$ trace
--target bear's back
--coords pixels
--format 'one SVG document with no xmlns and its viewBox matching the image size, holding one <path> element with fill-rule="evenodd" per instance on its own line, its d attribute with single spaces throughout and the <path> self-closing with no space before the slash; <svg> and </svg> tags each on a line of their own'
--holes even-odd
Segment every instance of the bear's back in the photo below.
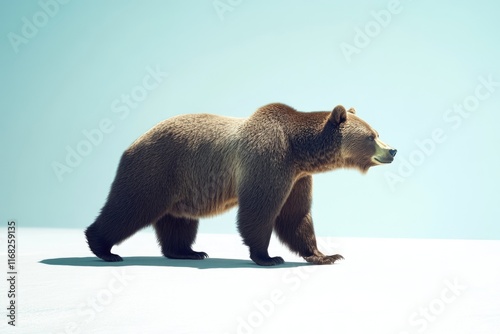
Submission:
<svg viewBox="0 0 500 334">
<path fill-rule="evenodd" d="M 237 131 L 239 126 L 244 122 L 244 119 L 238 118 L 226 117 L 208 114 L 187 114 L 173 117 L 160 122 L 135 141 L 132 146 L 144 143 L 148 143 L 166 140 L 173 141 L 179 144 L 190 145 L 200 145 L 208 142 L 217 143 L 223 141 L 229 140 L 234 136 Z"/>
</svg>

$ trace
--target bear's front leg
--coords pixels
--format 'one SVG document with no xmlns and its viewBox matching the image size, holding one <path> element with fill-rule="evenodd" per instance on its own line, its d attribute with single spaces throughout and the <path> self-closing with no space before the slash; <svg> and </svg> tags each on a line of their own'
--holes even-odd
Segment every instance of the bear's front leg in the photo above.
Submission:
<svg viewBox="0 0 500 334">
<path fill-rule="evenodd" d="M 330 255 L 325 255 L 318 250 L 311 214 L 312 190 L 312 176 L 309 175 L 297 180 L 294 185 L 276 220 L 275 226 L 275 230 L 280 240 L 289 247 L 291 251 L 297 253 L 301 256 L 308 262 L 316 264 L 333 264 L 336 260 L 344 259 L 340 254 Z"/>
<path fill-rule="evenodd" d="M 175 259 L 190 259 L 199 260 L 207 258 L 209 256 L 204 252 L 197 252 L 192 249 L 192 245 L 195 241 L 199 223 L 199 221 L 194 219 L 175 217 L 169 214 L 166 214 L 153 225 L 155 229 L 158 241 L 161 247 L 163 255 L 168 258 Z"/>
<path fill-rule="evenodd" d="M 250 258 L 257 264 L 263 266 L 271 266 L 285 263 L 282 257 L 270 257 L 268 253 L 268 249 L 275 221 L 283 204 L 287 197 L 291 187 L 291 182 L 288 182 L 280 177 L 268 177 L 261 174 L 251 177 L 247 177 L 244 183 L 241 184 L 238 191 L 238 200 L 239 204 L 238 215 L 238 229 L 242 237 L 244 242 L 250 248 Z M 267 175 L 278 175 L 278 173 L 272 174 L 268 171 Z"/>
<path fill-rule="evenodd" d="M 273 228 L 273 221 L 274 217 L 270 214 L 262 211 L 267 209 L 258 209 L 244 204 L 241 204 L 238 212 L 238 229 L 242 237 L 244 242 L 250 248 L 250 258 L 257 264 L 263 266 L 271 266 L 284 263 L 283 257 L 269 257 L 268 248 Z"/>
</svg>

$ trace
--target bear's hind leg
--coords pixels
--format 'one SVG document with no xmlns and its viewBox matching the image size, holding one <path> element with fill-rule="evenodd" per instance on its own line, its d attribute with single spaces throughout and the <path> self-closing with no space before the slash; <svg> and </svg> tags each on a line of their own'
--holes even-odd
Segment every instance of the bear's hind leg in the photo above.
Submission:
<svg viewBox="0 0 500 334">
<path fill-rule="evenodd" d="M 122 204 L 111 198 L 104 206 L 94 223 L 86 229 L 85 233 L 89 247 L 94 254 L 105 261 L 112 262 L 122 261 L 122 258 L 118 255 L 111 253 L 111 248 L 115 245 L 120 243 L 134 234 L 141 229 L 149 225 L 160 217 L 164 209 L 161 205 L 151 200 L 144 200 L 148 205 L 130 202 Z"/>
<path fill-rule="evenodd" d="M 110 262 L 118 262 L 123 260 L 119 255 L 111 253 L 111 248 L 115 245 L 100 234 L 98 223 L 94 223 L 85 230 L 85 233 L 89 247 L 94 254 L 98 257 L 105 261 Z"/>
<path fill-rule="evenodd" d="M 290 248 L 290 250 L 297 253 L 307 261 L 316 264 L 331 264 L 343 257 L 339 254 L 327 256 L 323 254 L 318 250 L 316 240 L 312 219 L 310 211 L 311 207 L 312 193 L 312 176 L 307 176 L 300 179 L 296 182 L 279 215 L 276 220 L 275 229 L 279 239 Z"/>
<path fill-rule="evenodd" d="M 158 241 L 161 247 L 163 255 L 168 258 L 175 259 L 204 259 L 209 256 L 204 252 L 197 252 L 191 249 L 196 237 L 199 221 L 192 219 L 175 217 L 168 214 L 166 214 L 155 223 L 154 225 Z"/>
</svg>

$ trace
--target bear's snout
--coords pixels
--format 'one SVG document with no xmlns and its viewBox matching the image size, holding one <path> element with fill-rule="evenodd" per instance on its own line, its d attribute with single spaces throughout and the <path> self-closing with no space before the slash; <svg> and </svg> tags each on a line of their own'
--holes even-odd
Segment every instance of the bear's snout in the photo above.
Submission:
<svg viewBox="0 0 500 334">
<path fill-rule="evenodd" d="M 375 141 L 375 152 L 373 156 L 372 157 L 372 162 L 377 165 L 380 164 L 387 164 L 392 162 L 397 152 L 397 150 L 391 147 L 383 142 L 379 139 L 377 138 Z"/>
</svg>

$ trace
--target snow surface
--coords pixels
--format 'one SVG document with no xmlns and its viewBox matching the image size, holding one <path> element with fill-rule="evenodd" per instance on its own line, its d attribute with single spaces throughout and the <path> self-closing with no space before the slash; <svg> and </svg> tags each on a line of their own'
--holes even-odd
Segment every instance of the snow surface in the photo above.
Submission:
<svg viewBox="0 0 500 334">
<path fill-rule="evenodd" d="M 19 228 L 18 233 L 18 311 L 16 328 L 7 325 L 8 318 L 1 316 L 0 333 L 292 333 L 362 333 L 373 334 L 454 333 L 500 333 L 500 241 L 333 238 L 318 238 L 321 250 L 329 254 L 341 253 L 346 259 L 334 265 L 313 266 L 292 254 L 274 238 L 271 243 L 270 254 L 283 256 L 287 264 L 269 268 L 259 267 L 249 260 L 247 247 L 242 244 L 239 235 L 199 235 L 194 249 L 206 251 L 212 258 L 200 261 L 170 260 L 162 257 L 151 230 L 142 231 L 113 250 L 125 258 L 122 263 L 105 263 L 94 257 L 88 250 L 82 230 Z M 0 286 L 0 307 L 7 308 L 7 281 L 2 278 Z M 1 257 L 6 265 L 6 232 L 1 232 Z"/>
</svg>

